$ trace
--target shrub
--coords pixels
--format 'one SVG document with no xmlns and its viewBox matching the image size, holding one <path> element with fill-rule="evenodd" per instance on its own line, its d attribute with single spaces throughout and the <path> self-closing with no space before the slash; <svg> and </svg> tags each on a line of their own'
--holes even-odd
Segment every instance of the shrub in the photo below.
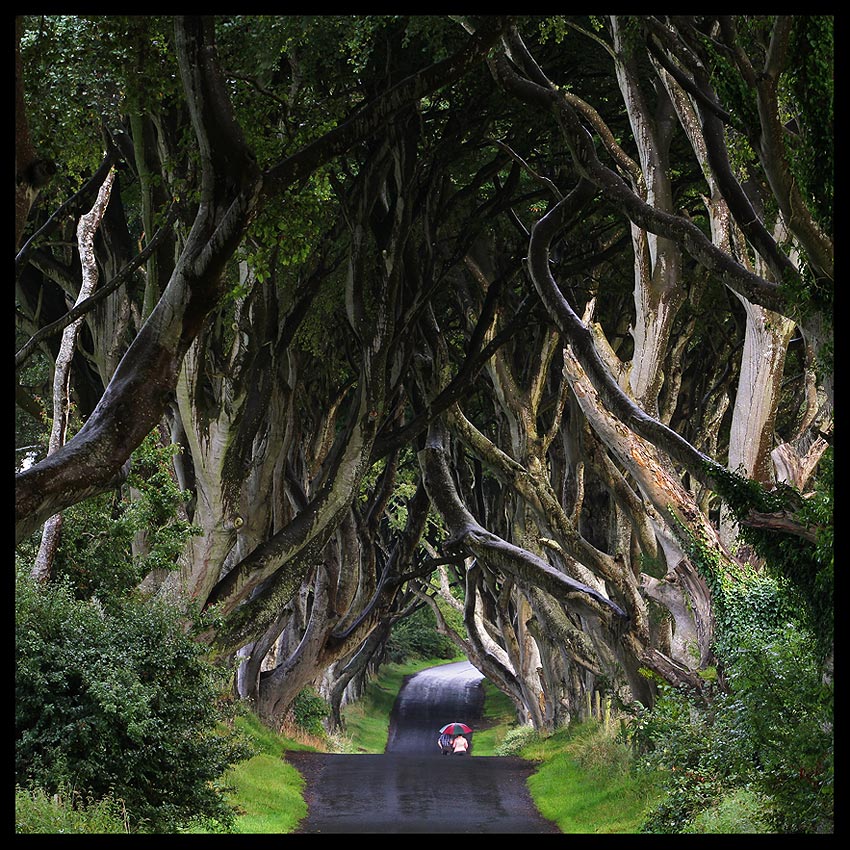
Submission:
<svg viewBox="0 0 850 850">
<path fill-rule="evenodd" d="M 751 824 L 768 825 L 768 832 L 812 834 L 833 832 L 834 788 L 833 699 L 831 681 L 823 678 L 817 641 L 796 625 L 788 624 L 771 633 L 740 630 L 736 649 L 727 635 L 725 670 L 730 692 L 718 694 L 709 705 L 693 703 L 686 694 L 663 685 L 654 709 L 638 715 L 630 730 L 631 740 L 640 755 L 639 769 L 659 772 L 666 776 L 666 798 L 643 824 L 644 833 L 681 833 L 713 812 L 730 811 L 723 800 L 736 791 L 748 788 L 759 802 L 758 815 L 750 818 Z"/>
<path fill-rule="evenodd" d="M 148 572 L 155 569 L 173 569 L 187 538 L 199 531 L 185 519 L 182 507 L 190 494 L 179 490 L 171 474 L 171 458 L 177 446 L 158 446 L 152 433 L 133 454 L 127 485 L 132 488 L 133 498 L 116 493 L 106 493 L 75 505 L 63 512 L 62 536 L 53 567 L 53 577 L 67 579 L 77 598 L 87 599 L 94 595 L 107 605 L 131 592 Z"/>
<path fill-rule="evenodd" d="M 324 739 L 327 735 L 324 725 L 324 720 L 330 715 L 330 708 L 327 702 L 312 688 L 303 688 L 296 697 L 290 710 L 295 724 L 300 730 L 308 735 Z"/>
<path fill-rule="evenodd" d="M 832 833 L 834 823 L 834 697 L 832 680 L 823 676 L 818 639 L 787 623 L 784 628 L 765 638 L 742 633 L 738 646 L 730 655 L 729 681 L 731 692 L 724 704 L 725 727 L 749 743 L 748 750 L 732 750 L 729 757 L 737 759 L 740 772 L 747 771 L 754 785 L 774 801 L 772 821 L 777 831 L 796 833 Z M 760 766 L 757 774 L 751 772 L 754 761 Z"/>
<path fill-rule="evenodd" d="M 234 819 L 219 778 L 228 767 L 249 755 L 240 738 L 220 723 L 230 715 L 222 696 L 221 673 L 204 660 L 202 647 L 191 640 L 174 610 L 163 604 L 128 599 L 107 611 L 97 601 L 78 601 L 63 582 L 41 587 L 19 572 L 16 593 L 16 782 L 23 787 L 40 787 L 51 794 L 70 787 L 95 800 L 111 796 L 123 800 L 134 831 L 170 832 L 201 817 L 227 825 Z"/>
<path fill-rule="evenodd" d="M 528 725 L 516 727 L 508 731 L 503 741 L 496 749 L 496 755 L 501 756 L 507 756 L 518 755 L 523 749 L 537 738 L 538 734 L 532 725 Z"/>
<path fill-rule="evenodd" d="M 618 726 L 591 720 L 570 728 L 573 735 L 570 746 L 570 752 L 582 769 L 588 774 L 603 778 L 607 775 L 620 775 L 629 771 L 632 760 L 632 749 L 620 734 Z"/>
<path fill-rule="evenodd" d="M 387 643 L 387 660 L 393 663 L 401 663 L 410 659 L 450 659 L 456 656 L 458 650 L 450 639 L 436 631 L 436 619 L 431 609 L 426 607 L 418 609 L 414 613 L 398 622 L 393 626 L 390 638 Z"/>
<path fill-rule="evenodd" d="M 720 801 L 696 815 L 691 823 L 682 829 L 682 833 L 689 834 L 768 834 L 772 832 L 770 825 L 770 800 L 765 795 L 748 788 L 738 788 L 723 796 Z"/>
</svg>

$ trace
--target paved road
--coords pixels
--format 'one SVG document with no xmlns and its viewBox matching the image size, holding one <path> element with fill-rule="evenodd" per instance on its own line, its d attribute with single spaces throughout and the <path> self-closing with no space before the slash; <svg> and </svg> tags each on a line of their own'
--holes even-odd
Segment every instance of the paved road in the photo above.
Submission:
<svg viewBox="0 0 850 850">
<path fill-rule="evenodd" d="M 403 687 L 395 704 L 385 753 L 367 755 L 292 753 L 287 758 L 305 776 L 308 814 L 297 831 L 302 834 L 425 833 L 559 833 L 556 826 L 539 815 L 527 790 L 526 779 L 533 771 L 531 764 L 518 758 L 442 755 L 437 747 L 438 729 L 446 723 L 461 720 L 474 728 L 480 719 L 483 701 L 482 676 L 467 661 L 427 669 L 410 678 Z M 470 737 L 472 752 L 475 747 L 474 732 Z"/>
</svg>

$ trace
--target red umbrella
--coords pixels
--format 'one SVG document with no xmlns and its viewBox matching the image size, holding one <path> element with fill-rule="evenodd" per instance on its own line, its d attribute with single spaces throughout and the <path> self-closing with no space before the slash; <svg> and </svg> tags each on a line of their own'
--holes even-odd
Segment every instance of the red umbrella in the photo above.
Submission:
<svg viewBox="0 0 850 850">
<path fill-rule="evenodd" d="M 454 722 L 446 725 L 440 729 L 440 733 L 453 735 L 466 734 L 471 733 L 472 729 L 468 725 L 458 722 Z"/>
</svg>

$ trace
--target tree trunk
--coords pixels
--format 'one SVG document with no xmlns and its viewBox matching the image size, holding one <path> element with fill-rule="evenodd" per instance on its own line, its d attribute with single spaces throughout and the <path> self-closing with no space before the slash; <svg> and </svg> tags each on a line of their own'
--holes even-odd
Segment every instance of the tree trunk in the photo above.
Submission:
<svg viewBox="0 0 850 850">
<path fill-rule="evenodd" d="M 70 393 L 71 364 L 83 319 L 79 318 L 64 330 L 55 365 L 53 388 L 53 418 L 48 447 L 48 455 L 57 452 L 65 443 L 69 421 L 71 400 Z M 82 281 L 77 304 L 91 296 L 97 284 L 98 272 L 94 251 L 94 235 L 100 224 L 109 200 L 115 174 L 114 170 L 110 170 L 89 213 L 80 218 L 77 229 L 77 241 L 82 270 Z M 62 521 L 61 514 L 57 514 L 46 521 L 32 573 L 37 580 L 44 582 L 50 579 L 54 559 L 60 540 Z"/>
<path fill-rule="evenodd" d="M 224 291 L 222 268 L 239 243 L 257 198 L 260 183 L 258 170 L 234 121 L 213 49 L 212 20 L 178 18 L 175 26 L 179 65 L 201 153 L 202 187 L 195 222 L 179 262 L 160 301 L 122 359 L 100 402 L 75 438 L 62 449 L 17 476 L 16 540 L 22 539 L 59 509 L 106 490 L 130 455 L 161 418 L 174 387 L 182 359 L 210 310 L 218 303 Z"/>
</svg>

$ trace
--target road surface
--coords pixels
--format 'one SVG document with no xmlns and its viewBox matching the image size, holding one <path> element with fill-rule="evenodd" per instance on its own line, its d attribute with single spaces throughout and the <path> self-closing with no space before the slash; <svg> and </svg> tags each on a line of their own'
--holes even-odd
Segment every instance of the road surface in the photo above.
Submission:
<svg viewBox="0 0 850 850">
<path fill-rule="evenodd" d="M 298 834 L 431 833 L 560 833 L 556 826 L 539 815 L 527 790 L 526 779 L 534 771 L 530 762 L 511 757 L 443 756 L 436 745 L 440 727 L 452 721 L 463 721 L 475 729 L 481 717 L 483 701 L 482 675 L 466 661 L 428 669 L 411 677 L 403 686 L 394 707 L 385 754 L 353 754 L 291 753 L 286 757 L 305 777 L 308 814 L 297 829 Z M 469 737 L 474 754 L 475 731 Z"/>
</svg>

